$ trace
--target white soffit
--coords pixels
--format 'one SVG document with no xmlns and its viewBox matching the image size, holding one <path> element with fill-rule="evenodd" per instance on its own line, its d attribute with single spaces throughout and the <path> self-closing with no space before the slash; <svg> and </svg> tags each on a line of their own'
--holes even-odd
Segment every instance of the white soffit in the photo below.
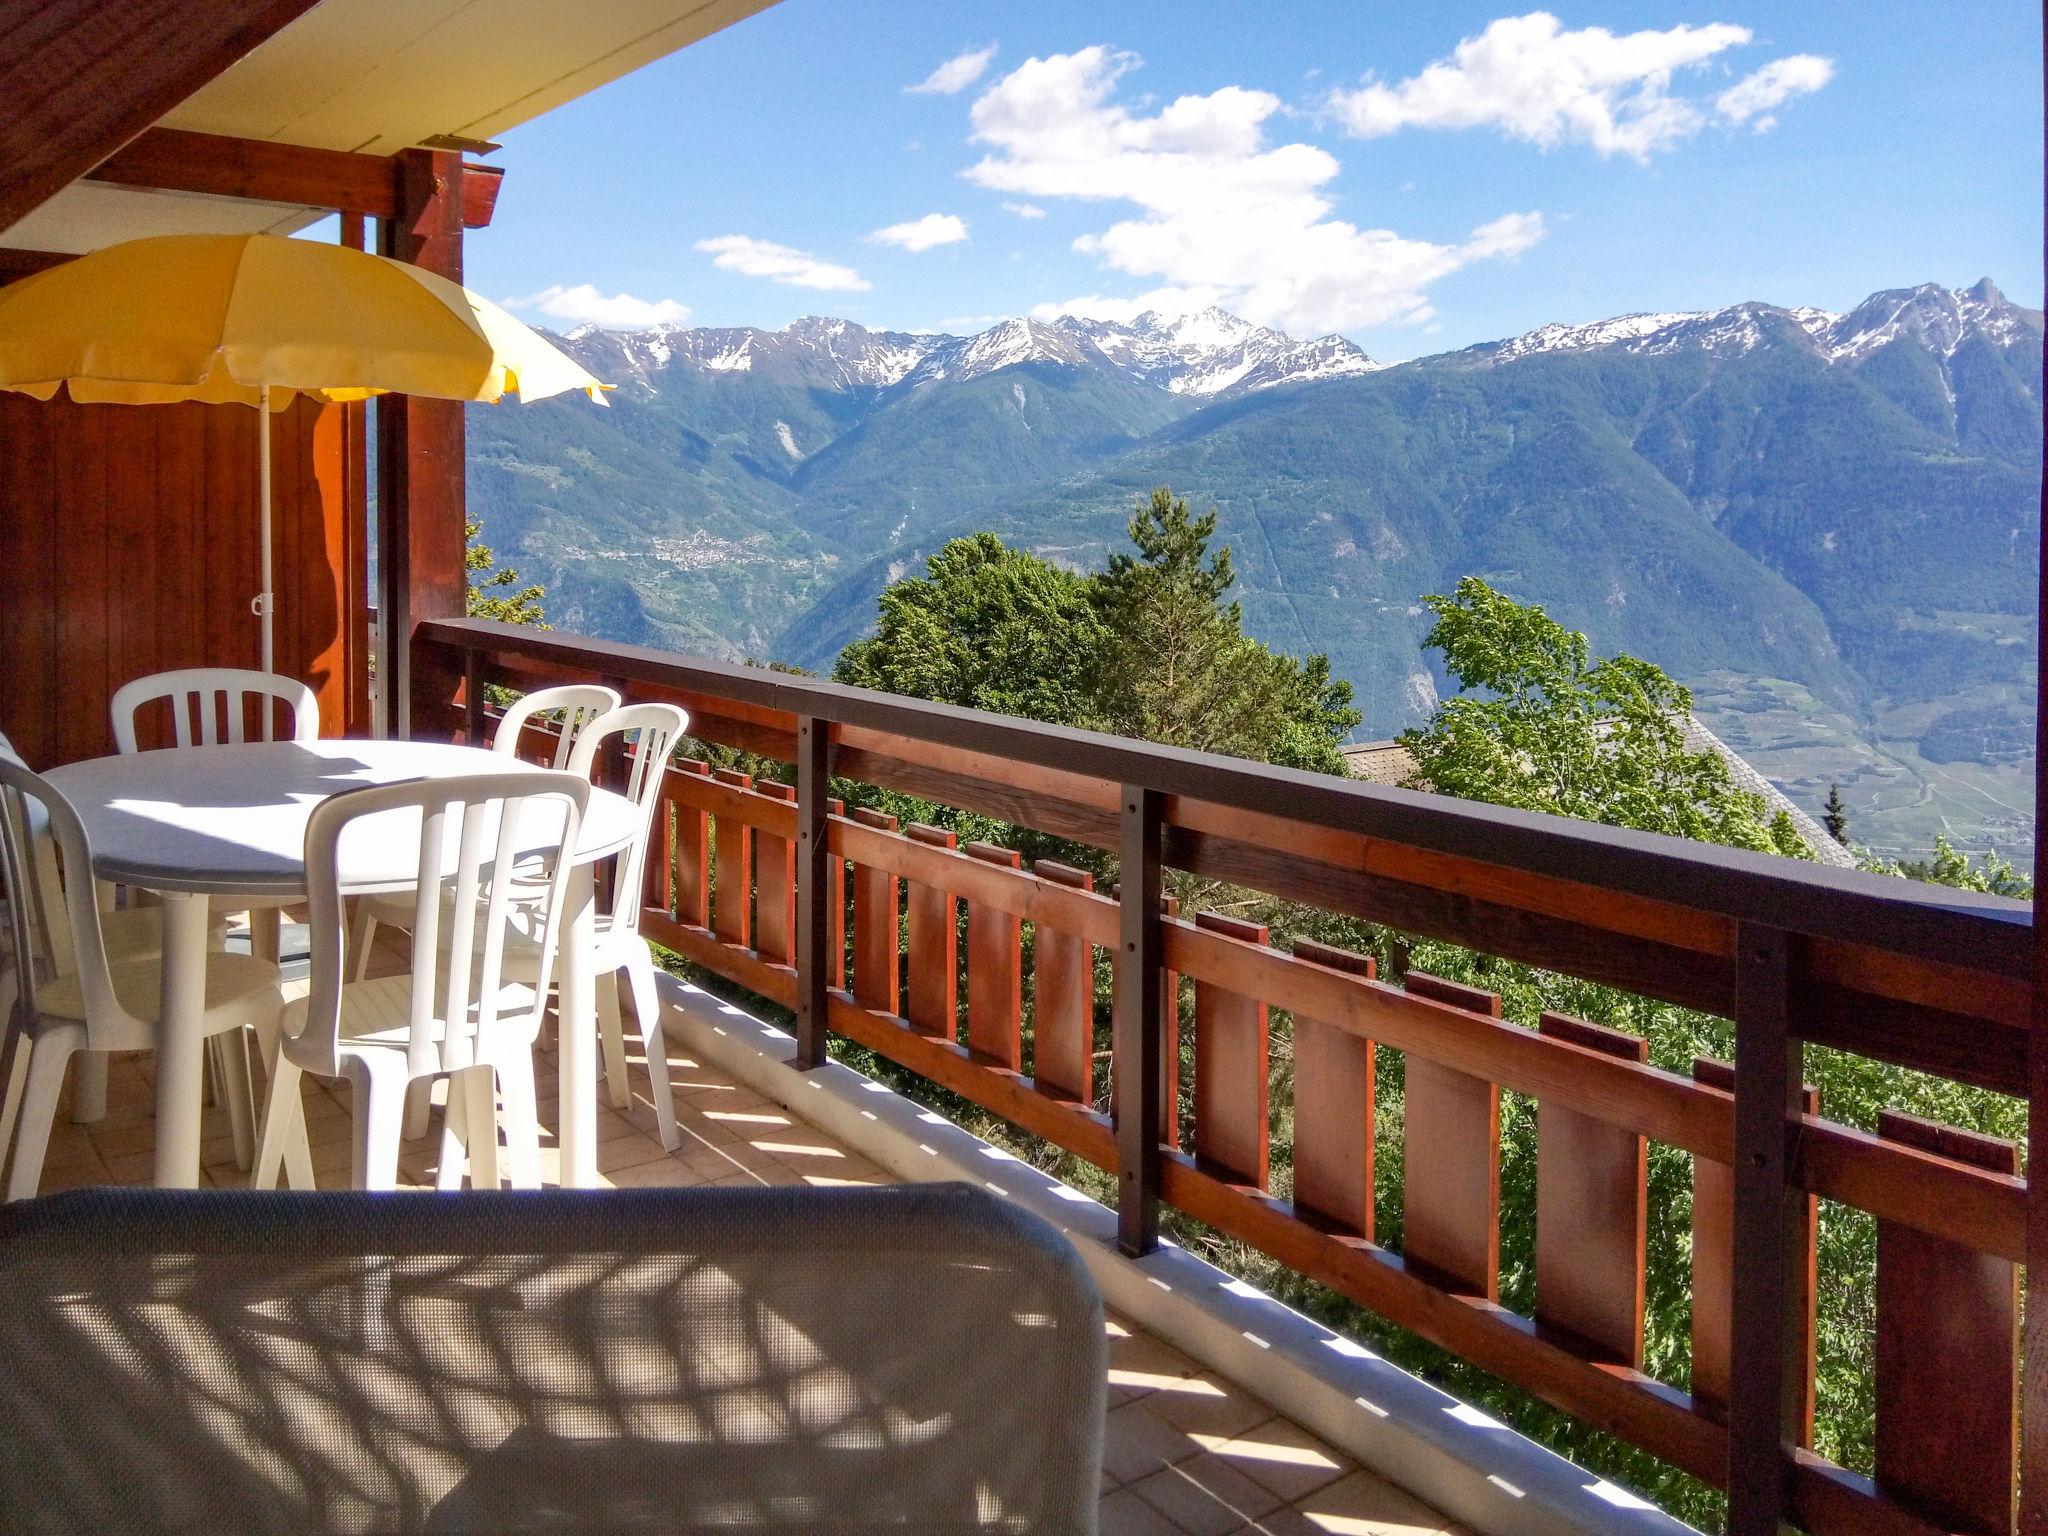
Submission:
<svg viewBox="0 0 2048 1536">
<path fill-rule="evenodd" d="M 490 139 L 761 10 L 775 0 L 323 0 L 160 120 L 163 127 L 340 150 L 388 154 L 438 135 Z M 76 182 L 1 235 L 0 245 L 80 253 L 122 239 L 162 233 L 288 231 L 302 227 L 324 211 Z"/>
</svg>

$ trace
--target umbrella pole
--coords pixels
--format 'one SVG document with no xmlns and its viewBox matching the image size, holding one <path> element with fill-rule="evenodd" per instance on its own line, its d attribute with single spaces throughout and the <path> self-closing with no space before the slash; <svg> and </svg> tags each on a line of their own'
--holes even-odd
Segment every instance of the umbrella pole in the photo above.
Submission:
<svg viewBox="0 0 2048 1536">
<path fill-rule="evenodd" d="M 274 671 L 272 561 L 272 466 L 270 386 L 266 384 L 259 387 L 259 511 L 261 558 L 261 588 L 255 604 L 261 623 L 261 669 L 266 673 Z"/>
</svg>

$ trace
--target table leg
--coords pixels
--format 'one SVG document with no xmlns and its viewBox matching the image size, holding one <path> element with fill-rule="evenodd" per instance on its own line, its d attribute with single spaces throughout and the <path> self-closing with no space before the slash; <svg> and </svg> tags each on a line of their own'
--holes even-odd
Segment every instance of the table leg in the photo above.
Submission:
<svg viewBox="0 0 2048 1536">
<path fill-rule="evenodd" d="M 201 1100 L 204 1050 L 200 1030 L 204 1014 L 209 899 L 192 893 L 165 893 L 162 906 L 163 944 L 160 1021 L 157 1035 L 155 1184 L 162 1188 L 193 1188 L 199 1185 Z"/>
<path fill-rule="evenodd" d="M 560 1149 L 559 1184 L 564 1188 L 596 1187 L 596 1010 L 593 959 L 595 931 L 593 882 L 590 864 L 578 864 L 570 871 L 558 987 L 559 1042 L 558 1144 Z"/>
<path fill-rule="evenodd" d="M 82 1051 L 76 1057 L 72 1069 L 70 1118 L 77 1123 L 95 1123 L 105 1118 L 107 1107 L 109 1056 L 106 1052 Z"/>
</svg>

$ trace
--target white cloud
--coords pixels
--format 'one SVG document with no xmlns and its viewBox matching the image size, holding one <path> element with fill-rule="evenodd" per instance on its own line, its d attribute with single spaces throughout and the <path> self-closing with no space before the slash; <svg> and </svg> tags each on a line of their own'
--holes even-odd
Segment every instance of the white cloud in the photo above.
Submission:
<svg viewBox="0 0 2048 1536">
<path fill-rule="evenodd" d="M 809 253 L 779 244 L 742 235 L 728 235 L 696 242 L 695 248 L 713 256 L 713 264 L 720 268 L 785 284 L 821 290 L 868 291 L 872 286 L 852 268 L 819 259 Z"/>
<path fill-rule="evenodd" d="M 1036 220 L 1045 218 L 1045 210 L 1041 207 L 1028 203 L 1006 201 L 1001 204 L 1005 210 L 1022 219 Z"/>
<path fill-rule="evenodd" d="M 913 252 L 921 252 L 937 246 L 966 241 L 968 236 L 966 223 L 956 215 L 932 213 L 918 219 L 895 224 L 875 230 L 866 238 L 871 242 L 894 245 Z"/>
<path fill-rule="evenodd" d="M 1333 92 L 1327 105 L 1355 137 L 1379 137 L 1410 127 L 1453 129 L 1487 127 L 1546 148 L 1569 142 L 1584 143 L 1603 155 L 1624 154 L 1640 161 L 1693 137 L 1711 120 L 1704 101 L 1671 94 L 1674 72 L 1700 66 L 1752 40 L 1748 28 L 1722 23 L 1617 34 L 1596 26 L 1567 32 L 1554 15 L 1540 12 L 1495 21 L 1413 77 L 1391 85 L 1368 78 L 1360 88 Z M 1827 61 L 1804 55 L 1778 61 L 1725 92 L 1712 103 L 1724 119 L 1739 122 L 1800 92 L 1818 89 L 1832 71 Z"/>
<path fill-rule="evenodd" d="M 964 52 L 942 63 L 924 81 L 904 88 L 909 93 L 954 95 L 979 79 L 986 70 L 998 48 L 994 43 L 982 49 Z"/>
<path fill-rule="evenodd" d="M 589 283 L 568 286 L 555 284 L 526 297 L 505 300 L 506 309 L 532 309 L 548 317 L 574 325 L 591 324 L 606 330 L 634 330 L 662 324 L 679 324 L 689 319 L 690 308 L 672 299 L 647 300 L 623 292 L 607 296 Z"/>
<path fill-rule="evenodd" d="M 1754 132 L 1765 132 L 1776 125 L 1775 109 L 1794 96 L 1820 91 L 1833 77 L 1833 61 L 1813 54 L 1792 55 L 1772 62 L 1720 93 L 1715 99 L 1715 108 L 1726 121 L 1739 124 L 1753 120 Z"/>
<path fill-rule="evenodd" d="M 1512 213 L 1483 226 L 1462 243 L 1437 244 L 1335 219 L 1323 188 L 1341 169 L 1333 155 L 1307 143 L 1268 144 L 1264 124 L 1282 109 L 1276 95 L 1234 86 L 1172 101 L 1151 115 L 1140 115 L 1113 99 L 1120 79 L 1140 62 L 1133 56 L 1097 47 L 1027 62 L 983 93 L 972 109 L 973 136 L 991 151 L 966 174 L 992 190 L 1027 196 L 1136 204 L 1138 212 L 1074 243 L 1111 270 L 1154 282 L 1139 298 L 1088 295 L 1044 308 L 1108 316 L 1222 305 L 1256 322 L 1312 333 L 1429 319 L 1426 286 L 1473 261 L 1511 256 L 1543 237 L 1539 213 Z"/>
</svg>

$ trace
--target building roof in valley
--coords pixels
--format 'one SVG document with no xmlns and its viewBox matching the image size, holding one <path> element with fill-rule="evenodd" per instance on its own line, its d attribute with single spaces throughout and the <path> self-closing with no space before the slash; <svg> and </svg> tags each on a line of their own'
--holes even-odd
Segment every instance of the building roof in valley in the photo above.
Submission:
<svg viewBox="0 0 2048 1536">
<path fill-rule="evenodd" d="M 1785 813 L 1821 863 L 1840 868 L 1857 868 L 1856 856 L 1827 833 L 1824 827 L 1693 716 L 1686 715 L 1684 745 L 1691 752 L 1711 752 L 1721 758 L 1737 786 L 1763 798 L 1769 814 Z M 1422 778 L 1414 756 L 1396 739 L 1347 745 L 1341 751 L 1353 776 L 1371 782 L 1401 788 L 1424 790 L 1431 788 Z"/>
</svg>

